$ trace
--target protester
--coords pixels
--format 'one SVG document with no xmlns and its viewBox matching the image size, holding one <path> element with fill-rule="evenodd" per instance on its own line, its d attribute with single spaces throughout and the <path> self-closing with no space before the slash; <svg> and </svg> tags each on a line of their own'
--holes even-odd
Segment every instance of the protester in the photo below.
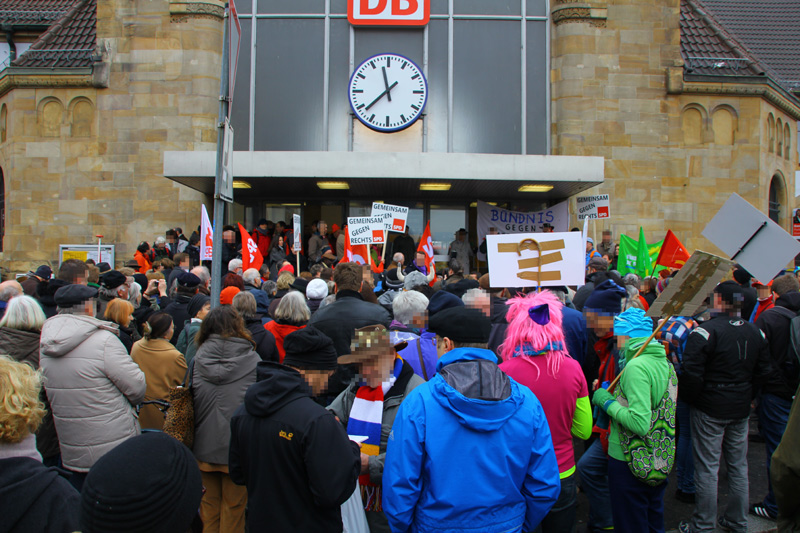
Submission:
<svg viewBox="0 0 800 533">
<path fill-rule="evenodd" d="M 270 246 L 268 256 L 265 256 L 265 260 L 268 264 L 271 270 L 278 265 L 287 259 L 288 252 L 288 248 L 285 243 L 283 235 L 276 234 L 273 238 Z"/>
<path fill-rule="evenodd" d="M 231 286 L 236 288 L 240 291 L 244 290 L 244 281 L 242 276 L 231 271 L 223 277 L 221 288 L 224 289 Z"/>
<path fill-rule="evenodd" d="M 560 494 L 552 509 L 543 519 L 540 527 L 542 533 L 576 531 L 577 479 L 573 445 L 573 437 L 585 440 L 591 436 L 592 416 L 587 387 L 580 365 L 573 359 L 569 357 L 562 327 L 562 304 L 552 292 L 547 290 L 509 299 L 507 318 L 509 325 L 501 351 L 504 362 L 498 367 L 509 376 L 532 391 L 540 402 L 546 416 L 558 464 L 560 483 Z"/>
<path fill-rule="evenodd" d="M 3 314 L 9 301 L 13 298 L 24 294 L 23 289 L 19 282 L 14 280 L 11 280 L 0 283 L 0 318 Z"/>
<path fill-rule="evenodd" d="M 185 322 L 184 328 L 179 336 L 176 347 L 184 356 L 187 365 L 190 364 L 197 350 L 196 335 L 200 328 L 202 321 L 211 310 L 209 297 L 203 294 L 197 294 L 192 297 L 187 306 L 187 314 L 191 317 L 189 321 Z"/>
<path fill-rule="evenodd" d="M 800 484 L 800 406 L 800 402 L 794 400 L 782 439 L 772 456 L 770 471 L 770 479 L 778 510 L 777 523 L 779 533 L 786 533 L 800 531 L 800 501 L 797 497 L 797 488 Z"/>
<path fill-rule="evenodd" d="M 371 532 L 389 531 L 389 525 L 381 508 L 384 464 L 387 443 L 399 407 L 412 391 L 424 382 L 396 352 L 405 348 L 406 343 L 392 344 L 389 333 L 383 325 L 377 324 L 356 330 L 348 355 L 339 358 L 339 364 L 358 364 L 361 382 L 355 382 L 340 394 L 328 407 L 347 429 L 348 434 L 368 436 L 361 448 L 361 465 L 359 482 L 362 488 L 362 498 Z"/>
<path fill-rule="evenodd" d="M 25 295 L 33 297 L 36 293 L 37 286 L 42 282 L 49 280 L 52 276 L 52 269 L 47 265 L 41 265 L 34 271 L 29 271 L 27 279 L 21 283 Z"/>
<path fill-rule="evenodd" d="M 160 433 L 148 433 L 128 440 L 109 452 L 94 465 L 90 471 L 81 494 L 80 515 L 84 533 L 128 532 L 133 533 L 172 533 L 185 532 L 200 533 L 204 528 L 198 513 L 203 488 L 200 473 L 189 449 L 173 438 Z"/>
<path fill-rule="evenodd" d="M 170 342 L 175 345 L 186 323 L 190 318 L 188 311 L 188 303 L 197 292 L 202 282 L 197 276 L 191 273 L 182 272 L 177 275 L 177 281 L 178 285 L 175 299 L 163 309 L 167 313 L 173 318 L 174 330 L 173 336 Z"/>
<path fill-rule="evenodd" d="M 392 303 L 394 318 L 389 327 L 391 343 L 396 344 L 406 342 L 408 346 L 399 352 L 400 356 L 411 366 L 415 374 L 427 381 L 435 375 L 438 358 L 434 334 L 427 330 L 427 308 L 430 302 L 424 295 L 416 291 L 404 291 L 399 293 Z"/>
<path fill-rule="evenodd" d="M 569 292 L 568 288 L 564 286 L 549 287 L 549 290 L 554 293 L 562 304 L 562 326 L 568 353 L 575 360 L 582 365 L 585 359 L 588 347 L 588 330 L 586 320 L 582 313 L 570 307 L 566 304 Z"/>
<path fill-rule="evenodd" d="M 312 316 L 319 308 L 321 303 L 328 295 L 328 290 L 327 283 L 323 280 L 319 278 L 316 278 L 311 280 L 306 288 L 307 304 Z"/>
<path fill-rule="evenodd" d="M 489 533 L 512 531 L 533 531 L 552 507 L 559 493 L 558 467 L 545 414 L 539 402 L 530 390 L 511 379 L 496 366 L 494 354 L 486 349 L 491 325 L 489 319 L 477 310 L 460 306 L 439 312 L 430 318 L 429 327 L 436 334 L 439 357 L 436 376 L 413 392 L 399 408 L 388 445 L 383 482 L 383 507 L 393 531 L 478 531 Z"/>
<path fill-rule="evenodd" d="M 410 228 L 406 225 L 404 233 L 397 234 L 392 242 L 392 250 L 396 253 L 401 253 L 403 257 L 402 263 L 408 264 L 414 260 L 416 247 L 414 240 L 410 234 Z M 420 264 L 424 264 L 424 259 Z"/>
<path fill-rule="evenodd" d="M 138 245 L 133 259 L 137 262 L 139 268 L 138 272 L 144 274 L 151 269 L 152 263 L 155 259 L 148 242 L 144 241 Z"/>
<path fill-rule="evenodd" d="M 220 295 L 220 304 L 224 306 L 227 305 L 231 305 L 234 297 L 242 291 L 234 286 L 230 286 L 221 290 Z"/>
<path fill-rule="evenodd" d="M 145 337 L 135 343 L 131 352 L 131 357 L 144 373 L 147 385 L 144 401 L 167 401 L 170 388 L 181 385 L 186 374 L 187 366 L 184 356 L 170 343 L 174 327 L 171 316 L 164 312 L 158 312 L 151 315 L 145 324 Z M 142 405 L 138 419 L 142 429 L 162 430 L 165 416 L 157 404 Z"/>
<path fill-rule="evenodd" d="M 245 271 L 242 276 L 244 282 L 244 286 L 242 290 L 245 290 L 255 298 L 256 304 L 256 313 L 265 316 L 267 315 L 269 310 L 270 300 L 266 293 L 261 288 L 262 281 L 261 276 L 258 270 L 254 268 L 250 268 Z"/>
<path fill-rule="evenodd" d="M 139 334 L 135 329 L 130 327 L 134 307 L 129 301 L 118 298 L 116 298 L 107 303 L 104 314 L 103 319 L 117 325 L 119 338 L 128 353 L 130 354 L 134 342 L 140 338 Z"/>
<path fill-rule="evenodd" d="M 28 532 L 59 533 L 76 531 L 80 529 L 79 515 L 80 495 L 64 477 L 65 471 L 43 465 L 34 434 L 46 412 L 40 399 L 42 395 L 41 375 L 29 365 L 15 360 L 5 355 L 0 355 L 0 513 L 3 531 L 24 533 Z"/>
<path fill-rule="evenodd" d="M 321 261 L 322 253 L 322 247 L 328 244 L 326 237 L 327 231 L 327 224 L 323 219 L 317 222 L 317 230 L 312 235 L 309 241 L 308 250 L 308 259 L 310 264 L 315 264 Z"/>
<path fill-rule="evenodd" d="M 285 340 L 286 356 L 282 365 L 272 362 L 258 363 L 256 383 L 248 389 L 243 405 L 238 408 L 231 421 L 230 474 L 235 483 L 247 486 L 249 507 L 247 522 L 250 531 L 291 531 L 301 533 L 342 532 L 341 506 L 353 493 L 361 467 L 359 446 L 349 440 L 343 427 L 332 414 L 312 399 L 325 389 L 328 379 L 337 367 L 337 356 L 332 340 L 314 328 L 308 327 L 289 334 Z"/>
<path fill-rule="evenodd" d="M 403 269 L 398 268 L 397 277 L 399 281 L 404 281 L 404 277 L 415 271 L 422 273 L 426 278 L 426 282 L 430 282 L 434 280 L 435 276 L 434 263 L 427 264 L 427 255 L 422 251 L 417 251 L 415 254 L 415 259 L 410 263 L 406 264 L 407 258 L 405 258 L 401 264 L 407 265 Z"/>
<path fill-rule="evenodd" d="M 618 386 L 613 395 L 603 387 L 594 392 L 592 403 L 604 411 L 611 419 L 608 449 L 608 481 L 614 492 L 611 502 L 615 533 L 664 532 L 664 496 L 667 478 L 674 464 L 675 450 L 675 407 L 678 379 L 674 369 L 665 356 L 664 347 L 657 341 L 651 341 L 640 351 L 652 333 L 653 323 L 642 309 L 631 308 L 614 317 L 613 332 L 621 349 L 620 362 L 624 367 Z"/>
<path fill-rule="evenodd" d="M 767 342 L 758 328 L 740 317 L 744 297 L 741 286 L 732 280 L 718 284 L 711 297 L 712 318 L 693 330 L 688 339 L 679 384 L 679 394 L 691 407 L 691 421 L 695 471 L 696 505 L 690 522 L 682 522 L 679 530 L 683 532 L 712 531 L 718 525 L 723 529 L 743 531 L 747 528 L 748 482 L 747 444 L 749 415 L 754 389 L 766 381 L 772 370 Z M 720 458 L 725 460 L 728 480 L 728 504 L 724 514 L 717 519 L 717 490 Z"/>
<path fill-rule="evenodd" d="M 602 259 L 602 255 L 594 248 L 594 240 L 590 237 L 586 237 L 586 266 L 588 267 L 589 262 L 594 258 L 598 258 Z"/>
<path fill-rule="evenodd" d="M 271 300 L 268 309 L 268 314 L 270 318 L 274 319 L 275 310 L 276 310 L 283 296 L 289 293 L 291 289 L 291 285 L 296 279 L 294 275 L 290 272 L 283 272 L 278 275 L 276 286 L 276 294 Z"/>
<path fill-rule="evenodd" d="M 750 318 L 756 308 L 758 297 L 756 289 L 751 286 L 752 275 L 740 265 L 736 264 L 733 270 L 733 281 L 741 286 L 743 298 L 741 314 L 746 320 Z"/>
<path fill-rule="evenodd" d="M 268 332 L 274 336 L 276 346 L 280 363 L 282 362 L 285 356 L 283 344 L 285 337 L 289 334 L 305 327 L 308 323 L 311 317 L 310 311 L 302 294 L 296 291 L 292 291 L 285 295 L 281 300 L 275 311 L 274 320 L 265 324 L 263 327 Z"/>
<path fill-rule="evenodd" d="M 618 371 L 617 362 L 617 347 L 613 332 L 614 317 L 620 313 L 622 300 L 628 293 L 611 279 L 601 282 L 587 299 L 583 310 L 590 333 L 588 344 L 588 352 L 582 366 L 590 395 L 604 383 L 613 381 Z M 607 454 L 609 429 L 595 426 L 592 430 L 597 436 L 581 457 L 577 466 L 582 491 L 586 494 L 589 502 L 588 530 L 592 532 L 613 528 L 614 524 L 612 515 L 608 479 L 608 458 Z"/>
<path fill-rule="evenodd" d="M 474 252 L 470 244 L 467 239 L 467 232 L 465 228 L 460 228 L 455 234 L 455 240 L 450 243 L 447 252 L 447 256 L 451 259 L 457 259 L 463 270 L 463 274 L 468 277 L 470 270 L 471 259 L 474 255 Z"/>
<path fill-rule="evenodd" d="M 100 276 L 100 288 L 98 289 L 97 308 L 97 318 L 103 319 L 105 315 L 105 308 L 110 301 L 116 298 L 127 300 L 129 295 L 127 281 L 127 277 L 119 271 L 112 270 L 105 273 Z"/>
<path fill-rule="evenodd" d="M 616 246 L 612 239 L 612 231 L 607 229 L 602 231 L 602 238 L 601 242 L 597 245 L 597 249 L 598 253 L 602 256 L 608 256 L 610 260 L 616 257 L 615 250 Z"/>
<path fill-rule="evenodd" d="M 73 473 L 70 481 L 78 490 L 82 485 L 86 473 L 97 460 L 123 441 L 138 434 L 140 429 L 133 407 L 144 399 L 146 387 L 144 374 L 132 360 L 119 340 L 116 326 L 94 318 L 97 290 L 83 285 L 68 285 L 58 290 L 55 296 L 59 314 L 47 320 L 42 328 L 40 365 L 47 384 L 47 395 L 50 401 L 60 444 L 63 466 Z"/>
<path fill-rule="evenodd" d="M 771 457 L 781 440 L 787 423 L 794 396 L 800 385 L 800 362 L 794 352 L 791 328 L 791 321 L 800 311 L 800 284 L 795 276 L 787 274 L 775 279 L 772 283 L 772 290 L 778 297 L 773 308 L 762 312 L 755 323 L 765 336 L 769 346 L 770 359 L 777 372 L 773 372 L 759 392 L 756 412 L 758 416 L 759 431 L 765 441 L 766 455 L 766 467 L 769 474 Z M 765 518 L 776 519 L 778 511 L 769 477 L 767 475 L 768 487 L 766 497 L 751 506 L 751 514 Z"/>
<path fill-rule="evenodd" d="M 195 437 L 193 452 L 199 464 L 205 489 L 201 505 L 201 514 L 204 524 L 204 532 L 240 533 L 245 530 L 245 509 L 247 501 L 247 490 L 233 483 L 228 473 L 228 465 L 231 417 L 242 402 L 247 388 L 255 382 L 255 369 L 260 358 L 254 350 L 254 345 L 241 317 L 229 305 L 213 309 L 203 320 L 197 336 L 198 349 L 193 362 L 193 382 L 192 387 L 195 422 Z"/>
<path fill-rule="evenodd" d="M 594 257 L 587 265 L 586 270 L 587 272 L 585 280 L 586 282 L 583 286 L 579 288 L 573 299 L 573 304 L 578 311 L 583 312 L 583 304 L 596 287 L 609 278 L 608 269 L 608 262 L 601 257 Z"/>
<path fill-rule="evenodd" d="M 774 307 L 776 294 L 772 289 L 773 280 L 766 284 L 758 281 L 753 281 L 752 286 L 757 292 L 757 303 L 752 313 L 749 318 L 749 321 L 755 323 L 763 312 Z"/>
<path fill-rule="evenodd" d="M 271 332 L 266 330 L 261 319 L 261 315 L 257 313 L 257 307 L 256 300 L 251 292 L 240 292 L 232 299 L 232 306 L 242 318 L 256 346 L 255 350 L 259 355 L 262 361 L 274 361 L 279 362 L 279 357 L 274 336 Z"/>
</svg>

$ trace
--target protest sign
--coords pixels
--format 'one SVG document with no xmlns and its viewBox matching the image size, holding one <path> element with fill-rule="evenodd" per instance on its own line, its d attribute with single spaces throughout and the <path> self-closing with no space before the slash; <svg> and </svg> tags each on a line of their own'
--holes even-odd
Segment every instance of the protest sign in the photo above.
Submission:
<svg viewBox="0 0 800 533">
<path fill-rule="evenodd" d="M 301 230 L 302 232 L 301 216 L 298 214 L 293 214 L 293 253 L 300 253 L 302 249 L 302 243 Z"/>
<path fill-rule="evenodd" d="M 589 219 L 601 219 L 610 217 L 610 199 L 608 194 L 580 197 L 576 197 L 576 203 L 578 220 Z"/>
<path fill-rule="evenodd" d="M 651 317 L 674 316 L 694 316 L 698 311 L 707 297 L 733 266 L 734 262 L 700 250 L 694 252 L 686 263 L 666 288 L 650 306 L 647 315 Z"/>
<path fill-rule="evenodd" d="M 800 251 L 800 243 L 780 226 L 737 194 L 732 194 L 723 206 L 703 230 L 702 235 L 718 247 L 734 261 L 740 264 L 757 279 L 765 283 L 774 278 Z"/>
<path fill-rule="evenodd" d="M 347 219 L 348 231 L 350 238 L 351 245 L 372 244 L 383 244 L 385 240 L 384 235 L 385 228 L 383 215 L 372 217 L 350 217 Z"/>
<path fill-rule="evenodd" d="M 565 201 L 541 211 L 531 212 L 520 212 L 504 209 L 479 200 L 477 204 L 477 243 L 481 244 L 492 228 L 498 234 L 525 233 L 544 232 L 544 224 L 551 224 L 555 232 L 569 232 L 569 202 Z M 477 256 L 482 261 L 487 259 L 480 251 Z"/>
<path fill-rule="evenodd" d="M 579 285 L 584 283 L 584 245 L 579 232 L 565 232 L 563 233 L 537 233 L 498 235 L 487 235 L 487 248 L 489 264 L 490 286 L 495 287 L 525 287 Z"/>
<path fill-rule="evenodd" d="M 404 233 L 409 210 L 408 207 L 399 206 L 381 203 L 373 203 L 371 217 L 384 216 L 385 230 L 391 232 L 397 232 Z"/>
</svg>

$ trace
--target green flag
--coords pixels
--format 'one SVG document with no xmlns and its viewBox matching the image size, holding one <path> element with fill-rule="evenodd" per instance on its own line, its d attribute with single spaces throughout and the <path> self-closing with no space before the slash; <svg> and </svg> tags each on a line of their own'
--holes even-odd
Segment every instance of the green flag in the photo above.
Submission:
<svg viewBox="0 0 800 533">
<path fill-rule="evenodd" d="M 619 255 L 617 269 L 620 273 L 623 276 L 629 273 L 634 273 L 642 277 L 647 277 L 652 275 L 653 271 L 653 266 L 664 240 L 651 244 L 646 244 L 640 247 L 640 243 L 645 243 L 643 228 L 640 228 L 640 232 L 639 241 L 625 235 L 620 235 L 619 250 Z M 655 272 L 665 269 L 667 267 L 657 266 Z M 639 257 L 642 257 L 642 267 L 639 267 Z"/>
</svg>

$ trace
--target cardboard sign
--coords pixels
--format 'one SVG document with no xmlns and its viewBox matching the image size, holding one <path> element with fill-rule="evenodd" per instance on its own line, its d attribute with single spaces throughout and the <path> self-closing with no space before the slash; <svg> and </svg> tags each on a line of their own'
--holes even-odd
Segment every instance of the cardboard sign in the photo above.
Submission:
<svg viewBox="0 0 800 533">
<path fill-rule="evenodd" d="M 370 244 L 384 244 L 384 218 L 382 215 L 374 217 L 348 217 L 347 222 L 351 245 Z"/>
<path fill-rule="evenodd" d="M 720 210 L 703 230 L 702 235 L 718 247 L 734 261 L 740 264 L 758 280 L 767 283 L 786 267 L 800 251 L 800 243 L 780 226 L 737 194 L 732 194 Z"/>
<path fill-rule="evenodd" d="M 589 219 L 601 219 L 610 217 L 610 198 L 608 194 L 596 195 L 576 198 L 578 220 Z"/>
<path fill-rule="evenodd" d="M 583 285 L 585 275 L 585 247 L 580 232 L 566 232 L 564 233 L 542 233 L 491 235 L 486 236 L 489 267 L 490 283 L 491 287 L 523 287 Z"/>
<path fill-rule="evenodd" d="M 302 249 L 302 240 L 301 233 L 302 229 L 301 218 L 299 214 L 293 214 L 293 253 L 300 253 Z"/>
<path fill-rule="evenodd" d="M 696 250 L 667 287 L 650 306 L 647 315 L 654 318 L 670 316 L 694 316 L 698 312 L 704 301 L 733 266 L 734 262 L 712 254 Z"/>
<path fill-rule="evenodd" d="M 384 216 L 385 230 L 391 232 L 397 232 L 404 233 L 408 216 L 409 208 L 395 205 L 380 203 L 373 203 L 371 215 L 373 217 Z"/>
<path fill-rule="evenodd" d="M 348 21 L 353 25 L 380 26 L 423 26 L 428 24 L 430 17 L 430 0 L 348 0 Z"/>
</svg>

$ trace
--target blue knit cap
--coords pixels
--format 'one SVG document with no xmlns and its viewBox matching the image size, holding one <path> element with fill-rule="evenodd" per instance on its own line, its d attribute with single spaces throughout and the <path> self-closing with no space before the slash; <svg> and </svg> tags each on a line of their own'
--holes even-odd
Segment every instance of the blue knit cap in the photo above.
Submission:
<svg viewBox="0 0 800 533">
<path fill-rule="evenodd" d="M 633 338 L 649 337 L 653 331 L 653 322 L 651 318 L 647 317 L 644 310 L 636 308 L 630 308 L 614 317 L 614 335 L 621 336 L 627 336 Z"/>
<path fill-rule="evenodd" d="M 626 290 L 618 285 L 612 280 L 608 279 L 598 285 L 587 299 L 584 305 L 584 311 L 591 311 L 610 314 L 618 314 L 621 310 L 621 299 L 627 296 Z"/>
</svg>

